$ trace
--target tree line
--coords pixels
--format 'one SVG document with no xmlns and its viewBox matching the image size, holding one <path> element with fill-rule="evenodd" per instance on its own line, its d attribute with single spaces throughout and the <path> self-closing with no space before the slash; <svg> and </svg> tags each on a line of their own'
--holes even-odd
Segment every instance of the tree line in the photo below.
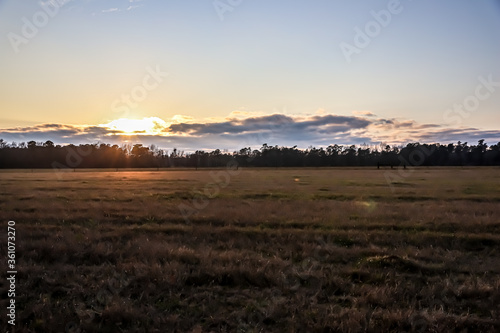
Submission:
<svg viewBox="0 0 500 333">
<path fill-rule="evenodd" d="M 409 143 L 405 146 L 393 146 L 387 145 L 374 147 L 352 145 L 348 146 L 334 144 L 324 148 L 309 147 L 308 149 L 298 149 L 297 146 L 289 147 L 264 145 L 259 149 L 243 148 L 238 151 L 230 152 L 218 149 L 208 152 L 200 150 L 188 154 L 175 148 L 170 151 L 160 149 L 153 145 L 149 146 L 125 144 L 121 146 L 106 144 L 55 145 L 52 141 L 40 142 L 30 141 L 26 143 L 8 143 L 0 138 L 0 168 L 153 168 L 186 167 L 192 168 L 225 167 L 230 163 L 243 167 L 315 167 L 338 166 L 469 166 L 500 166 L 500 143 L 489 146 L 480 139 L 476 145 L 461 142 L 444 145 L 437 143 L 431 144 Z"/>
</svg>

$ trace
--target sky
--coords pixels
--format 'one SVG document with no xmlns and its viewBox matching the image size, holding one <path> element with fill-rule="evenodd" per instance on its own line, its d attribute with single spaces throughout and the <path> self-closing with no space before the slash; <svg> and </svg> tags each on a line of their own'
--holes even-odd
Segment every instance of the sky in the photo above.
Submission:
<svg viewBox="0 0 500 333">
<path fill-rule="evenodd" d="M 153 144 L 166 149 L 176 148 L 188 151 L 220 149 L 237 150 L 243 147 L 260 147 L 263 143 L 282 146 L 325 147 L 331 144 L 403 145 L 410 142 L 445 143 L 485 140 L 491 145 L 500 141 L 500 1 L 430 0 L 349 1 L 331 0 L 62 0 L 28 1 L 0 0 L 0 137 L 8 142 L 52 141 L 58 144 L 103 143 L 134 143 Z"/>
</svg>

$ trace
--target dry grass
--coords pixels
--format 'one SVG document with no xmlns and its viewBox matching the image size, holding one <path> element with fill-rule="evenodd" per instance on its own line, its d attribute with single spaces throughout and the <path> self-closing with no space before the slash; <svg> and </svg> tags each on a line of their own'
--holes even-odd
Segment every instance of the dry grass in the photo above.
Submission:
<svg viewBox="0 0 500 333">
<path fill-rule="evenodd" d="M 18 256 L 17 332 L 382 332 L 495 332 L 500 330 L 500 204 L 500 168 L 423 168 L 412 171 L 401 181 L 388 184 L 383 170 L 346 169 L 269 169 L 245 170 L 231 177 L 228 185 L 185 220 L 179 210 L 180 203 L 192 207 L 197 194 L 224 185 L 209 175 L 211 171 L 69 172 L 59 178 L 52 172 L 0 172 L 0 215 L 2 221 L 16 220 Z M 6 250 L 3 245 L 0 253 L 4 259 Z M 4 291 L 7 283 L 3 279 L 0 286 Z"/>
</svg>

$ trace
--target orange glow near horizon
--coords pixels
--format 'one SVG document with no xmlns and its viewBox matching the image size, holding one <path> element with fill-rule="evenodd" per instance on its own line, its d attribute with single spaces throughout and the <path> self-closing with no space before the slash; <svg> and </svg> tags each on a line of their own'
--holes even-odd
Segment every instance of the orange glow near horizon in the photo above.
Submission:
<svg viewBox="0 0 500 333">
<path fill-rule="evenodd" d="M 118 131 L 120 135 L 164 135 L 168 134 L 164 130 L 168 127 L 167 123 L 161 119 L 156 117 L 146 117 L 148 118 L 136 119 L 122 118 L 114 120 L 106 124 L 102 124 L 99 126 L 113 130 Z"/>
</svg>

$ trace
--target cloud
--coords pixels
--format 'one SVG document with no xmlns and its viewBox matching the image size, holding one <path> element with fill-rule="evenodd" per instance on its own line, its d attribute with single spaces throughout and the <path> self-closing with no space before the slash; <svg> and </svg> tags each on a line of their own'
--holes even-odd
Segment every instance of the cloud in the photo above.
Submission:
<svg viewBox="0 0 500 333">
<path fill-rule="evenodd" d="M 372 117 L 376 116 L 375 114 L 370 111 L 352 111 L 352 114 L 356 116 L 363 116 Z"/>
<path fill-rule="evenodd" d="M 129 11 L 136 8 L 142 7 L 142 5 L 137 5 L 135 6 L 131 6 L 127 7 L 127 9 L 125 10 Z"/>
<path fill-rule="evenodd" d="M 108 13 L 113 12 L 120 10 L 117 8 L 108 8 L 110 9 L 105 9 L 100 12 L 104 13 Z"/>
<path fill-rule="evenodd" d="M 101 11 L 100 13 L 105 14 L 109 13 L 126 11 L 130 11 L 134 9 L 139 8 L 144 6 L 144 4 L 134 4 L 140 2 L 144 2 L 144 0 L 129 0 L 130 5 L 126 7 L 122 8 L 119 8 L 115 7 L 102 10 Z"/>
<path fill-rule="evenodd" d="M 46 124 L 0 129 L 0 137 L 8 142 L 46 141 L 51 140 L 57 144 L 73 144 L 102 142 L 113 144 L 133 143 L 154 144 L 165 149 L 177 148 L 185 151 L 221 149 L 237 150 L 243 147 L 259 148 L 264 144 L 283 146 L 292 146 L 296 145 L 300 148 L 306 148 L 310 146 L 323 147 L 333 144 L 352 145 L 364 144 L 375 145 L 382 143 L 394 145 L 403 145 L 410 142 L 433 143 L 453 143 L 458 141 L 474 143 L 483 138 L 490 144 L 500 143 L 500 130 L 488 130 L 473 128 L 452 128 L 437 124 L 423 124 L 407 119 L 392 119 L 378 118 L 370 112 L 363 112 L 363 116 L 350 116 L 321 113 L 312 115 L 271 114 L 267 115 L 243 111 L 232 112 L 227 118 L 197 119 L 188 116 L 176 115 L 169 119 L 149 118 L 144 119 L 155 119 L 154 131 L 125 135 L 116 127 L 101 125 L 86 125 Z"/>
</svg>

